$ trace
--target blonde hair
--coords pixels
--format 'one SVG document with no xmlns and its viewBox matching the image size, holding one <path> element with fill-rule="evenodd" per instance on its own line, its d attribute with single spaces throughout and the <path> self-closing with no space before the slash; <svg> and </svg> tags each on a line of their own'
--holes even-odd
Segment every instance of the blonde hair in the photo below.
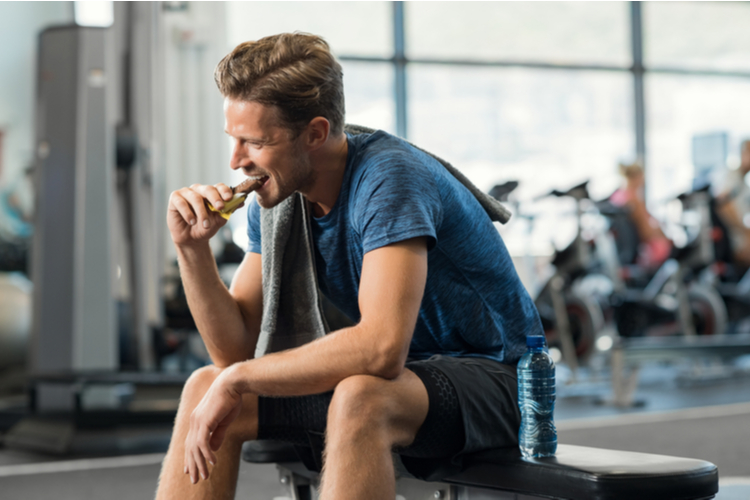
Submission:
<svg viewBox="0 0 750 500">
<path fill-rule="evenodd" d="M 297 32 L 276 35 L 242 43 L 220 61 L 214 72 L 214 79 L 223 96 L 273 106 L 279 110 L 282 124 L 297 136 L 314 117 L 322 116 L 330 122 L 332 135 L 338 135 L 343 132 L 345 111 L 342 68 L 330 51 L 329 45 L 319 36 Z"/>
<path fill-rule="evenodd" d="M 627 179 L 632 179 L 644 173 L 644 169 L 641 163 L 636 161 L 632 163 L 619 163 L 619 173 Z"/>
</svg>

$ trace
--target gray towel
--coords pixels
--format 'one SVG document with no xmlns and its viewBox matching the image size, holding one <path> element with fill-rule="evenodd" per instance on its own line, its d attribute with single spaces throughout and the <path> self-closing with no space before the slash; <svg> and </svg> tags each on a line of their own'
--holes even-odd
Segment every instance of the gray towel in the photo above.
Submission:
<svg viewBox="0 0 750 500">
<path fill-rule="evenodd" d="M 313 242 L 310 224 L 308 204 L 302 195 L 296 193 L 272 209 L 261 209 L 262 271 L 263 312 L 260 335 L 255 355 L 259 357 L 267 353 L 281 351 L 304 344 L 324 335 L 329 331 L 323 311 L 323 299 L 317 285 Z M 438 161 L 474 195 L 493 221 L 505 223 L 510 219 L 510 213 L 501 203 L 478 189 L 460 172 L 447 162 L 417 147 Z M 375 132 L 374 130 L 354 125 L 346 125 L 346 131 L 353 135 Z"/>
</svg>

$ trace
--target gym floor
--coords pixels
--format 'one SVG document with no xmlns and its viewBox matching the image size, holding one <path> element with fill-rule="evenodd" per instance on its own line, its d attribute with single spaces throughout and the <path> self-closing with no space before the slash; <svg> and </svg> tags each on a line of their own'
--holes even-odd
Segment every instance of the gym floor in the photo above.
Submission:
<svg viewBox="0 0 750 500">
<path fill-rule="evenodd" d="M 563 367 L 558 372 L 558 403 L 555 410 L 560 443 L 697 458 L 716 463 L 720 473 L 719 500 L 746 500 L 750 498 L 750 359 L 739 359 L 733 366 L 724 366 L 688 363 L 677 365 L 655 364 L 642 367 L 634 405 L 628 408 L 618 408 L 606 403 L 609 387 L 607 374 L 580 373 L 573 383 Z M 169 436 L 169 428 L 153 428 L 149 430 L 153 449 L 146 453 L 111 456 L 76 456 L 56 457 L 0 447 L 0 499 L 144 499 L 153 497 L 165 445 Z M 259 465 L 242 463 L 236 498 L 270 500 L 283 495 L 275 465 Z M 119 432 L 119 439 L 129 439 L 128 431 Z"/>
</svg>

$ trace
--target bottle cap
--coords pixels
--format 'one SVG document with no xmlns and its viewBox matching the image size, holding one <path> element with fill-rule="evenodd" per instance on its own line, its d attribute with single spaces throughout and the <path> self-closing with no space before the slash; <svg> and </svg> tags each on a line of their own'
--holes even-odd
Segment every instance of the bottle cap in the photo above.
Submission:
<svg viewBox="0 0 750 500">
<path fill-rule="evenodd" d="M 531 335 L 526 337 L 526 343 L 527 347 L 532 348 L 537 348 L 545 346 L 545 337 L 540 335 Z"/>
</svg>

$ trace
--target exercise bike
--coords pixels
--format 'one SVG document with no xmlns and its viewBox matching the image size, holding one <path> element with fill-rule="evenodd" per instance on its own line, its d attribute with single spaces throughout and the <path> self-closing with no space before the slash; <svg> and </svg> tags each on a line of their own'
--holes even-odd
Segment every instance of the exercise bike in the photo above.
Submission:
<svg viewBox="0 0 750 500">
<path fill-rule="evenodd" d="M 576 211 L 577 229 L 573 241 L 564 249 L 555 252 L 551 261 L 553 273 L 540 287 L 535 297 L 535 304 L 538 309 L 549 347 L 560 349 L 563 359 L 574 375 L 580 364 L 585 364 L 594 351 L 596 337 L 604 327 L 604 319 L 601 307 L 594 298 L 578 290 L 577 284 L 581 278 L 599 266 L 592 252 L 592 243 L 582 237 L 581 218 L 583 211 L 580 201 L 588 198 L 587 181 L 566 191 L 554 190 L 536 199 L 537 200 L 548 197 L 573 197 L 576 201 Z M 489 193 L 501 201 L 508 202 L 508 195 L 519 185 L 515 180 L 493 188 Z M 531 223 L 533 216 L 527 216 Z M 521 212 L 516 208 L 516 213 Z"/>
<path fill-rule="evenodd" d="M 712 285 L 697 280 L 698 273 L 712 264 L 714 260 L 713 240 L 710 233 L 695 227 L 694 220 L 707 220 L 708 213 L 702 203 L 703 192 L 682 194 L 678 198 L 683 205 L 684 213 L 694 215 L 691 223 L 683 222 L 688 238 L 687 244 L 680 248 L 674 248 L 670 257 L 656 271 L 650 271 L 636 264 L 639 241 L 638 235 L 627 208 L 615 206 L 607 199 L 596 203 L 599 212 L 609 220 L 609 232 L 615 244 L 617 260 L 614 274 L 610 272 L 614 290 L 610 302 L 617 331 L 621 337 L 654 336 L 682 334 L 687 336 L 719 334 L 725 332 L 727 321 L 727 312 L 720 295 Z"/>
<path fill-rule="evenodd" d="M 709 265 L 695 269 L 699 282 L 716 290 L 721 297 L 726 307 L 728 324 L 726 333 L 741 333 L 750 331 L 750 269 L 735 265 L 728 229 L 718 214 L 718 208 L 726 201 L 712 196 L 708 185 L 680 196 L 681 201 L 688 210 L 697 208 L 704 216 L 700 219 L 699 230 L 705 235 L 709 235 L 713 244 L 714 262 Z"/>
</svg>

